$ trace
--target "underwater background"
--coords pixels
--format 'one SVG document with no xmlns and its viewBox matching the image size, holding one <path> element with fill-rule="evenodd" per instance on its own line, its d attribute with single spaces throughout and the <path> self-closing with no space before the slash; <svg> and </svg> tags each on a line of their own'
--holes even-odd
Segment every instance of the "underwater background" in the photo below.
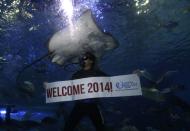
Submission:
<svg viewBox="0 0 190 131">
<path fill-rule="evenodd" d="M 101 98 L 102 106 L 102 111 L 108 130 L 125 131 L 186 131 L 190 130 L 190 81 L 189 77 L 190 69 L 190 0 L 74 0 L 73 5 L 80 5 L 80 8 L 90 8 L 97 25 L 105 32 L 111 33 L 118 42 L 118 47 L 111 51 L 105 52 L 105 54 L 99 61 L 99 65 L 102 70 L 111 76 L 129 74 L 136 72 L 140 73 L 141 86 L 145 89 L 147 95 L 131 97 L 105 98 Z M 56 81 L 69 80 L 74 72 L 78 69 L 77 65 L 71 65 L 66 68 L 51 62 L 50 58 L 46 57 L 28 68 L 24 68 L 48 52 L 48 40 L 58 31 L 65 28 L 67 24 L 67 19 L 60 7 L 60 2 L 65 0 L 1 0 L 0 3 L 0 131 L 8 130 L 19 131 L 48 131 L 59 130 L 64 126 L 64 122 L 73 106 L 74 102 L 67 102 L 64 104 L 57 103 L 45 104 L 45 91 L 42 83 L 46 81 L 51 82 Z M 80 124 L 77 130 L 82 131 L 93 131 L 94 129 L 92 124 L 88 119 L 84 119 Z M 6 107 L 12 107 L 11 116 L 11 123 L 5 123 Z M 164 92 L 164 98 L 160 100 L 159 97 Z M 155 92 L 151 89 L 156 89 L 156 94 L 150 94 Z"/>
</svg>

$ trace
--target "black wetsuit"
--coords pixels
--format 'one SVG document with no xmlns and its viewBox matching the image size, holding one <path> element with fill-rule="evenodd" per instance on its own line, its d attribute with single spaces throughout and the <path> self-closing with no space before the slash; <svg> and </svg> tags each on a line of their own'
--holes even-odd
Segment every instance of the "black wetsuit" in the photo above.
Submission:
<svg viewBox="0 0 190 131">
<path fill-rule="evenodd" d="M 101 113 L 98 106 L 98 99 L 87 99 L 83 100 L 80 100 L 76 101 L 76 103 L 70 115 L 68 120 L 67 121 L 64 128 L 64 131 L 73 131 L 81 119 L 82 117 L 87 116 L 91 119 L 94 125 L 95 125 L 96 131 L 104 131 L 104 123 L 103 119 L 101 115 Z M 73 80 L 76 79 L 91 77 L 106 76 L 107 76 L 106 74 L 99 70 L 97 70 L 93 69 L 88 71 L 82 70 L 79 71 L 74 74 L 73 74 L 72 78 Z"/>
</svg>

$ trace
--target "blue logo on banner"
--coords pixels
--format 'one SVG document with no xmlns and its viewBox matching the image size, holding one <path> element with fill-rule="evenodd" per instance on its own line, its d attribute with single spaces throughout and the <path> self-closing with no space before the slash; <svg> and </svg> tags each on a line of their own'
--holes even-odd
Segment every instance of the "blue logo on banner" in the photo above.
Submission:
<svg viewBox="0 0 190 131">
<path fill-rule="evenodd" d="M 137 83 L 132 81 L 126 81 L 128 82 L 122 81 L 121 82 L 117 82 L 116 85 L 117 89 L 130 89 L 128 90 L 133 89 L 136 87 L 137 87 Z"/>
</svg>

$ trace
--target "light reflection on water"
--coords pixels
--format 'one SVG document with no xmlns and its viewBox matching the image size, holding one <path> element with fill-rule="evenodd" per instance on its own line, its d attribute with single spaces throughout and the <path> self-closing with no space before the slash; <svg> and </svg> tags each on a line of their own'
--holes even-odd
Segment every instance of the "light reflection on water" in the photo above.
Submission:
<svg viewBox="0 0 190 131">
<path fill-rule="evenodd" d="M 30 111 L 26 111 L 22 110 L 24 111 L 19 111 L 14 113 L 10 113 L 11 120 L 12 119 L 20 121 L 25 120 L 30 120 L 38 122 L 41 122 L 42 119 L 48 116 L 52 116 L 52 113 L 50 112 L 40 112 Z M 0 112 L 0 119 L 1 117 L 4 121 L 5 120 L 6 112 L 6 110 L 5 109 L 1 109 Z"/>
</svg>

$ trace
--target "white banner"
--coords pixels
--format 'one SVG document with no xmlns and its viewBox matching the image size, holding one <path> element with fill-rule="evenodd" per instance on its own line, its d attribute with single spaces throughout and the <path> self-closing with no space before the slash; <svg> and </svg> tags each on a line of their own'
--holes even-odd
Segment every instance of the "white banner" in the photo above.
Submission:
<svg viewBox="0 0 190 131">
<path fill-rule="evenodd" d="M 79 79 L 75 80 L 63 81 L 48 83 L 44 83 L 44 84 L 46 91 L 46 103 L 58 102 L 63 101 L 71 101 L 75 100 L 93 98 L 108 97 L 112 97 L 131 96 L 142 95 L 140 81 L 139 77 L 135 74 L 130 74 L 132 75 L 125 75 L 109 77 L 92 77 Z"/>
</svg>

